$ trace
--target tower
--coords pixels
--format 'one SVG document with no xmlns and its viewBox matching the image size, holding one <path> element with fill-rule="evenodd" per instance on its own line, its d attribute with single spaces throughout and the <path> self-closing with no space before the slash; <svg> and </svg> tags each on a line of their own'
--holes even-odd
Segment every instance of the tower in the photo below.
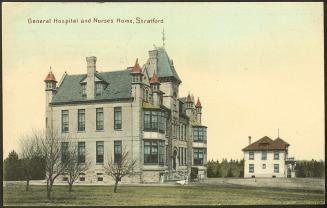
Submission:
<svg viewBox="0 0 327 208">
<path fill-rule="evenodd" d="M 132 158 L 137 155 L 137 158 L 142 158 L 142 137 L 142 117 L 143 111 L 139 109 L 142 109 L 143 99 L 142 94 L 143 90 L 142 86 L 143 80 L 143 74 L 140 66 L 137 58 L 133 67 L 131 67 L 130 75 L 131 75 L 132 94 L 133 100 L 132 107 L 132 111 L 131 118 L 132 116 L 133 126 L 131 135 L 132 141 L 131 154 Z M 136 170 L 141 170 L 142 168 L 143 161 L 139 160 L 136 166 Z"/>
<path fill-rule="evenodd" d="M 153 99 L 153 104 L 157 105 L 161 105 L 162 103 L 162 92 L 160 90 L 160 81 L 159 81 L 157 76 L 156 73 L 154 73 L 150 81 L 151 89 L 152 87 Z"/>
<path fill-rule="evenodd" d="M 48 128 L 49 122 L 47 121 L 51 120 L 51 109 L 49 105 L 51 103 L 52 99 L 55 94 L 57 90 L 56 88 L 56 84 L 57 82 L 55 77 L 50 66 L 50 70 L 44 81 L 45 83 L 46 102 L 46 113 L 46 128 Z"/>
<path fill-rule="evenodd" d="M 50 70 L 44 81 L 46 85 L 45 84 L 46 98 L 46 106 L 48 106 L 52 99 L 52 98 L 56 92 L 56 84 L 57 82 L 55 77 L 51 69 L 51 67 L 50 66 Z"/>
<path fill-rule="evenodd" d="M 186 99 L 186 115 L 191 118 L 193 111 L 193 102 L 191 97 L 189 93 Z"/>
</svg>

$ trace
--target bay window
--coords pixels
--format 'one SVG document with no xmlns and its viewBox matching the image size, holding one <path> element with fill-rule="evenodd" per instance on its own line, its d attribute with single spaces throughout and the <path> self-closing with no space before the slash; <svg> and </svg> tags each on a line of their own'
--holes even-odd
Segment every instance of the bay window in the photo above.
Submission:
<svg viewBox="0 0 327 208">
<path fill-rule="evenodd" d="M 165 145 L 164 141 L 156 140 L 153 140 L 149 141 L 144 141 L 144 164 L 160 164 L 160 165 L 164 164 L 164 160 L 165 156 L 164 151 Z"/>
<path fill-rule="evenodd" d="M 195 148 L 194 147 L 193 152 L 194 165 L 203 165 L 204 163 L 204 159 L 205 149 L 201 148 Z"/>
<path fill-rule="evenodd" d="M 159 111 L 153 111 L 145 110 L 144 113 L 144 131 L 157 131 L 163 133 L 165 132 L 166 122 L 165 112 Z"/>
<path fill-rule="evenodd" d="M 204 127 L 193 127 L 193 138 L 194 142 L 205 142 L 205 144 L 207 139 L 206 136 L 207 136 L 206 133 L 206 128 Z"/>
</svg>

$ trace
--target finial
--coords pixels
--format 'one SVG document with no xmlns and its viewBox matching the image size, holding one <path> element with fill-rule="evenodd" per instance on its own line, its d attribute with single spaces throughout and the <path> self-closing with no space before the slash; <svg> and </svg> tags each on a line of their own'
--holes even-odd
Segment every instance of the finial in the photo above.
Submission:
<svg viewBox="0 0 327 208">
<path fill-rule="evenodd" d="M 279 127 L 278 129 L 278 139 L 279 137 Z"/>
<path fill-rule="evenodd" d="M 52 71 L 52 67 L 50 65 L 50 73 Z"/>
<path fill-rule="evenodd" d="M 163 27 L 162 37 L 163 45 L 164 48 L 165 46 L 165 39 L 166 41 L 165 36 L 165 32 Z"/>
</svg>

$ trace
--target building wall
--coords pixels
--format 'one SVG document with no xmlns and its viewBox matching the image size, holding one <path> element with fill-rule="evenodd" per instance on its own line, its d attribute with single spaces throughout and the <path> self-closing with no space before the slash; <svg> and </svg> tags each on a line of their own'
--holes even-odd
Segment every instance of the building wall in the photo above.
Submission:
<svg viewBox="0 0 327 208">
<path fill-rule="evenodd" d="M 272 176 L 281 177 L 286 177 L 285 160 L 285 151 L 279 151 L 279 160 L 275 160 L 274 157 L 274 151 L 268 151 L 267 154 L 267 160 L 263 160 L 261 159 L 262 153 L 261 151 L 254 151 L 254 160 L 249 160 L 249 152 L 251 151 L 245 151 L 244 154 L 244 176 L 245 178 L 249 178 L 253 176 L 258 177 L 274 177 Z M 254 173 L 249 173 L 249 164 L 254 164 Z M 274 164 L 279 164 L 279 173 L 274 173 Z M 266 164 L 266 168 L 264 170 L 263 168 L 263 164 Z"/>
<path fill-rule="evenodd" d="M 106 163 L 109 159 L 114 157 L 114 140 L 122 140 L 122 148 L 129 152 L 130 157 L 138 161 L 136 171 L 140 171 L 141 163 L 141 158 L 142 142 L 139 129 L 140 125 L 139 121 L 140 109 L 135 109 L 134 103 L 130 102 L 116 102 L 114 103 L 104 103 L 88 104 L 74 105 L 54 106 L 52 107 L 53 121 L 53 127 L 61 138 L 65 138 L 67 137 L 76 141 L 81 141 L 85 142 L 86 160 L 90 162 L 90 167 L 86 177 L 85 176 L 86 181 L 92 182 L 97 178 L 96 173 L 101 173 L 105 176 L 103 164 L 96 164 L 96 141 L 104 141 L 104 163 Z M 114 130 L 114 107 L 121 107 L 122 111 L 122 130 Z M 61 114 L 62 110 L 69 110 L 69 133 L 62 133 L 61 126 Z M 96 108 L 103 108 L 104 114 L 104 130 L 96 130 Z M 81 132 L 77 131 L 78 123 L 78 109 L 85 109 L 85 131 Z M 104 177 L 104 181 L 110 181 L 108 177 Z"/>
</svg>

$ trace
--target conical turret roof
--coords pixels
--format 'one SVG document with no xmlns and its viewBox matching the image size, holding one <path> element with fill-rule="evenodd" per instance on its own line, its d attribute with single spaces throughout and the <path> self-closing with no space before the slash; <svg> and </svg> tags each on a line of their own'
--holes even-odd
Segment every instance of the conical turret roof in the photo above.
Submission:
<svg viewBox="0 0 327 208">
<path fill-rule="evenodd" d="M 44 81 L 47 82 L 52 81 L 57 82 L 57 81 L 52 71 L 51 72 L 51 68 L 50 70 L 46 77 Z"/>
</svg>

